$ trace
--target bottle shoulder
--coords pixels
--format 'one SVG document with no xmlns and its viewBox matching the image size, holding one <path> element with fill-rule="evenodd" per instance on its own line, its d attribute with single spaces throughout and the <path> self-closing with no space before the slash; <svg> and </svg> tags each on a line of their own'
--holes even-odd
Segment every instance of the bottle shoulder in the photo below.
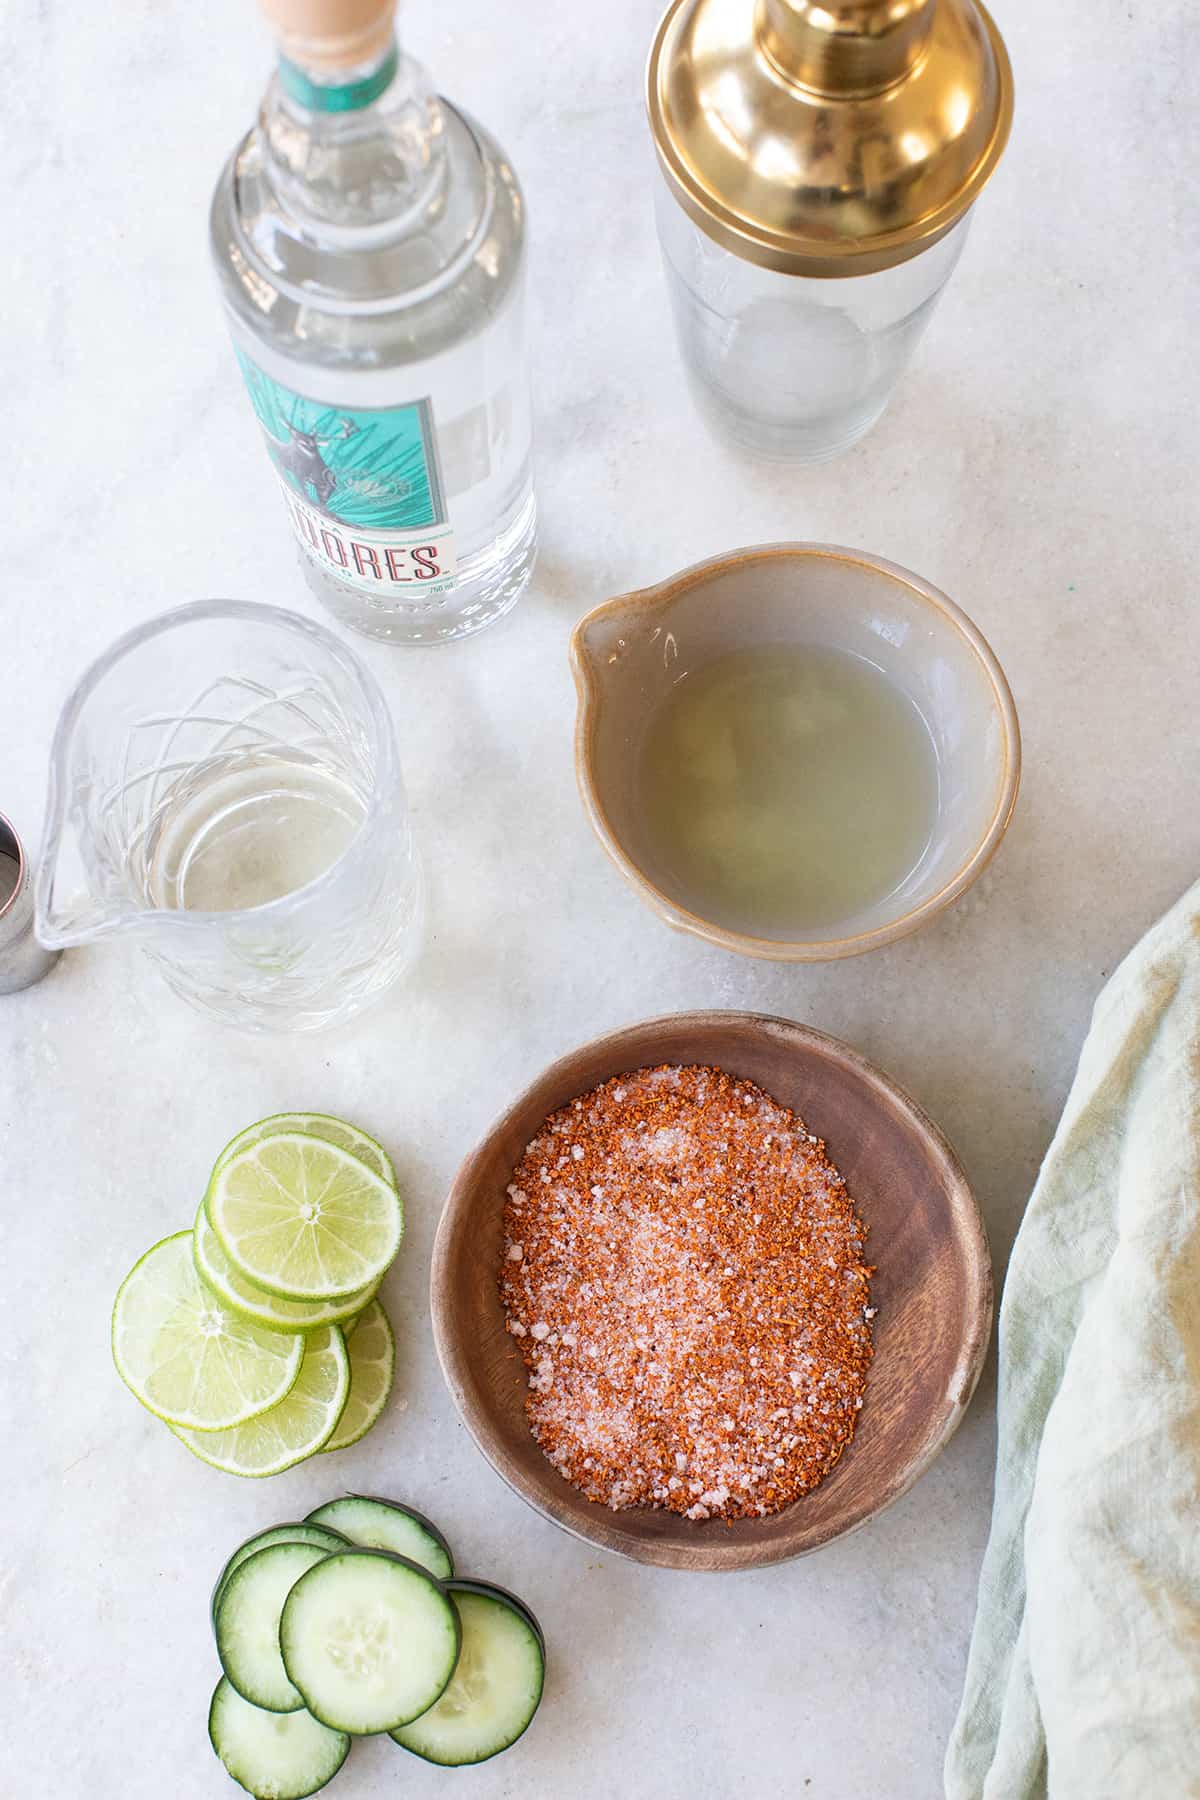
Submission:
<svg viewBox="0 0 1200 1800">
<path fill-rule="evenodd" d="M 524 196 L 510 163 L 495 139 L 464 112 L 439 100 L 437 158 L 418 196 L 396 188 L 397 216 L 362 228 L 304 216 L 279 192 L 261 127 L 251 131 L 231 155 L 216 185 L 210 216 L 210 246 L 224 302 L 248 336 L 295 360 L 328 367 L 383 369 L 426 359 L 483 330 L 519 296 L 525 258 L 526 220 Z"/>
</svg>

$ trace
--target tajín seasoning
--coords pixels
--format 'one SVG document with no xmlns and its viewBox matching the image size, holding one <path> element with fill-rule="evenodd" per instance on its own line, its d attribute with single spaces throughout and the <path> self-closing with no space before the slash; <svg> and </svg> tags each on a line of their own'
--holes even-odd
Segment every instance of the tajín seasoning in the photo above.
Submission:
<svg viewBox="0 0 1200 1800">
<path fill-rule="evenodd" d="M 841 1177 L 801 1120 L 754 1085 L 715 1068 L 663 1066 L 613 1078 L 549 1117 L 523 1154 L 507 1191 L 501 1297 L 529 1374 L 528 1414 L 533 1434 L 550 1461 L 587 1497 L 615 1508 L 661 1506 L 698 1520 L 772 1514 L 813 1488 L 832 1468 L 853 1434 L 872 1355 L 869 1268 L 864 1260 L 865 1230 Z"/>
</svg>

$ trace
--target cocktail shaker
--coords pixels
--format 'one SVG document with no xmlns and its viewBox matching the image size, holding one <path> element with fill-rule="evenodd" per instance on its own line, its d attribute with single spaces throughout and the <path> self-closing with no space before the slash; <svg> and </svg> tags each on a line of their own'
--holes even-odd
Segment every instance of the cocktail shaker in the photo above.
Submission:
<svg viewBox="0 0 1200 1800">
<path fill-rule="evenodd" d="M 757 454 L 797 463 L 826 460 L 849 448 L 877 422 L 962 250 L 971 208 L 1003 152 L 1011 121 L 1014 88 L 1002 38 L 979 0 L 672 0 L 651 49 L 647 80 L 648 113 L 662 175 L 657 198 L 658 228 L 680 346 L 700 409 L 719 432 Z"/>
<path fill-rule="evenodd" d="M 28 862 L 23 845 L 10 821 L 0 813 L 0 995 L 17 992 L 41 980 L 57 962 L 59 952 L 44 948 L 34 934 L 34 897 Z"/>
</svg>

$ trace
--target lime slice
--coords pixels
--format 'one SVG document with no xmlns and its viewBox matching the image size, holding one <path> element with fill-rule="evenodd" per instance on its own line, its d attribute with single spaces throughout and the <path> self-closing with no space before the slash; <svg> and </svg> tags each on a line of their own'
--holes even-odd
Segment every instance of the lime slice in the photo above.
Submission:
<svg viewBox="0 0 1200 1800">
<path fill-rule="evenodd" d="M 200 1281 L 193 1259 L 191 1230 L 163 1239 L 141 1258 L 119 1288 L 112 1315 L 112 1353 L 118 1373 L 143 1405 L 170 1424 L 211 1432 L 235 1427 L 274 1406 L 285 1397 L 297 1379 L 304 1351 L 304 1338 L 265 1330 L 233 1313 Z"/>
<path fill-rule="evenodd" d="M 349 1396 L 335 1431 L 322 1448 L 326 1452 L 344 1449 L 361 1439 L 380 1418 L 392 1386 L 395 1363 L 395 1342 L 387 1315 L 378 1300 L 374 1300 L 347 1336 L 351 1376 Z"/>
<path fill-rule="evenodd" d="M 229 1260 L 209 1222 L 203 1202 L 198 1211 L 193 1229 L 193 1255 L 200 1278 L 231 1310 L 267 1329 L 292 1333 L 309 1331 L 326 1324 L 351 1325 L 373 1299 L 378 1286 L 376 1282 L 344 1299 L 321 1302 L 293 1301 L 270 1295 L 244 1279 Z"/>
<path fill-rule="evenodd" d="M 215 1168 L 205 1202 L 209 1220 L 227 1255 L 241 1275 L 269 1293 L 292 1299 L 315 1300 L 350 1297 L 381 1277 L 398 1250 L 403 1228 L 402 1206 L 395 1190 L 355 1156 L 319 1137 L 292 1132 L 275 1134 L 241 1150 Z"/>
<path fill-rule="evenodd" d="M 291 1112 L 272 1115 L 247 1128 L 232 1139 L 217 1159 L 217 1169 L 242 1150 L 268 1137 L 290 1132 L 298 1132 L 322 1138 L 355 1155 L 393 1188 L 398 1188 L 394 1168 L 385 1150 L 376 1140 L 353 1125 L 329 1115 L 314 1113 Z"/>
<path fill-rule="evenodd" d="M 306 1458 L 322 1447 L 336 1427 L 350 1390 L 350 1364 L 340 1328 L 328 1325 L 309 1334 L 298 1378 L 287 1396 L 271 1410 L 231 1430 L 220 1432 L 199 1432 L 172 1427 L 178 1437 L 200 1459 L 221 1470 L 246 1477 L 263 1477 L 279 1473 Z"/>
</svg>

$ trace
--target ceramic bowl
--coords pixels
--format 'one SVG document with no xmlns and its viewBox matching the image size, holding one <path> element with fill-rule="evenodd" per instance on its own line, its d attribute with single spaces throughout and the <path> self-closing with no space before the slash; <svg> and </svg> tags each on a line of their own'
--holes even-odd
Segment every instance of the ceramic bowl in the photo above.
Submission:
<svg viewBox="0 0 1200 1800">
<path fill-rule="evenodd" d="M 828 545 L 795 543 L 740 550 L 697 565 L 660 584 L 605 602 L 583 618 L 571 638 L 571 657 L 578 695 L 576 766 L 583 803 L 603 846 L 641 897 L 672 926 L 751 957 L 784 962 L 824 961 L 853 955 L 907 936 L 958 898 L 981 874 L 1004 835 L 1016 801 L 1021 768 L 1017 712 L 1005 676 L 984 637 L 957 605 L 920 577 L 871 555 Z M 643 833 L 637 802 L 637 769 L 646 723 L 665 694 L 681 677 L 728 651 L 781 644 L 820 646 L 850 652 L 872 661 L 915 702 L 933 737 L 939 763 L 939 804 L 928 850 L 906 881 L 882 901 L 856 916 L 795 937 L 755 937 L 700 916 L 672 892 Z"/>
<path fill-rule="evenodd" d="M 589 1043 L 553 1064 L 513 1103 L 464 1162 L 454 1183 L 437 1232 L 431 1274 L 431 1309 L 437 1349 L 447 1384 L 469 1431 L 496 1472 L 541 1515 L 583 1540 L 641 1562 L 697 1570 L 727 1570 L 769 1564 L 805 1554 L 862 1525 L 906 1491 L 931 1464 L 958 1425 L 974 1390 L 988 1341 L 992 1312 L 991 1270 L 985 1233 L 963 1170 L 941 1133 L 912 1100 L 855 1051 L 829 1037 L 787 1020 L 740 1013 L 694 1012 L 641 1023 Z M 525 1147 L 549 1113 L 616 1074 L 659 1063 L 715 1065 L 757 1084 L 803 1117 L 841 1171 L 869 1231 L 875 1354 L 855 1437 L 830 1474 L 813 1492 L 771 1518 L 697 1523 L 660 1509 L 635 1508 L 617 1512 L 585 1499 L 552 1467 L 531 1436 L 524 1409 L 527 1372 L 506 1327 L 498 1291 L 506 1187 Z"/>
</svg>

